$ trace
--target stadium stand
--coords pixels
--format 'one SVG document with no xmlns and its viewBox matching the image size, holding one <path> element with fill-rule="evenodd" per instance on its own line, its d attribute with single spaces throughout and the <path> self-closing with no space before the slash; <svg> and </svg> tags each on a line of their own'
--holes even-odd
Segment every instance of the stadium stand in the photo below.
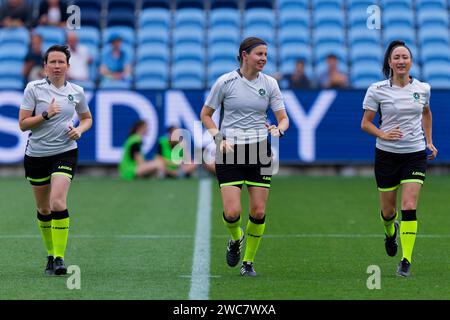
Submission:
<svg viewBox="0 0 450 320">
<path fill-rule="evenodd" d="M 433 82 L 437 87 L 449 88 L 449 77 L 443 73 L 450 61 L 449 7 L 447 0 L 206 0 L 70 0 L 67 4 L 74 4 L 82 8 L 81 22 L 82 28 L 76 31 L 82 44 L 88 47 L 94 59 L 91 72 L 91 81 L 102 88 L 98 70 L 102 54 L 108 46 L 110 36 L 119 33 L 123 40 L 123 47 L 133 56 L 133 80 L 128 87 L 151 89 L 182 88 L 208 88 L 218 76 L 237 67 L 236 59 L 239 43 L 245 36 L 259 36 L 269 43 L 269 57 L 265 70 L 267 74 L 290 73 L 298 59 L 304 60 L 308 77 L 315 78 L 324 69 L 326 56 L 333 54 L 338 57 L 341 71 L 346 72 L 350 79 L 352 87 L 363 88 L 371 82 L 381 77 L 380 71 L 372 66 L 381 66 L 385 46 L 394 39 L 404 39 L 411 48 L 414 61 L 413 74 L 421 80 Z M 42 34 L 44 51 L 52 44 L 65 42 L 65 31 L 57 27 L 39 26 L 34 29 L 0 29 L 0 61 L 6 66 L 7 62 L 23 63 L 23 52 L 28 45 L 30 31 Z M 22 79 L 8 67 L 0 72 L 0 83 L 20 89 Z M 369 29 L 367 24 L 368 8 L 375 4 L 382 10 L 381 28 Z M 40 2 L 36 0 L 33 4 L 35 15 Z M 436 67 L 438 63 L 443 66 L 441 70 Z M 186 67 L 181 64 L 191 64 Z"/>
</svg>

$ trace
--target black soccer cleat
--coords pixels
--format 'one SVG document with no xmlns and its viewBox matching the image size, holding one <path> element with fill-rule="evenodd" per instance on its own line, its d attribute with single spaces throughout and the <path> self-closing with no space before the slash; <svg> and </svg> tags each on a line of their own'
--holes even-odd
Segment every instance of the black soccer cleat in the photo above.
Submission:
<svg viewBox="0 0 450 320">
<path fill-rule="evenodd" d="M 54 260 L 54 274 L 57 275 L 63 275 L 67 274 L 67 269 L 65 265 L 64 264 L 64 260 L 60 257 L 56 257 Z"/>
<path fill-rule="evenodd" d="M 248 276 L 253 277 L 257 276 L 257 274 L 254 269 L 253 264 L 253 262 L 248 262 L 244 261 L 240 269 L 240 274 L 243 276 Z"/>
<path fill-rule="evenodd" d="M 241 250 L 244 238 L 244 234 L 242 231 L 242 235 L 241 239 L 234 241 L 230 239 L 228 243 L 226 257 L 227 264 L 231 267 L 235 267 L 239 262 L 241 257 Z"/>
<path fill-rule="evenodd" d="M 52 256 L 48 256 L 47 259 L 47 264 L 44 272 L 46 276 L 47 275 L 54 275 L 54 257 Z"/>
<path fill-rule="evenodd" d="M 410 275 L 410 267 L 411 265 L 409 261 L 405 258 L 403 258 L 400 262 L 397 269 L 397 275 L 400 276 L 405 277 L 409 277 Z"/>
<path fill-rule="evenodd" d="M 399 230 L 399 225 L 398 221 L 396 221 L 394 222 L 395 230 L 394 234 L 392 237 L 388 237 L 386 234 L 385 243 L 385 247 L 387 255 L 393 257 L 397 254 L 398 246 L 398 241 L 397 241 Z"/>
</svg>

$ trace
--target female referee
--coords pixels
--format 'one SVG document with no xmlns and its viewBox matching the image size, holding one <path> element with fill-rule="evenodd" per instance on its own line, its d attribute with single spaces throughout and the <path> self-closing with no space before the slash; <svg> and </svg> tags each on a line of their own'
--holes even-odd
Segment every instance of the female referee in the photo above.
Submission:
<svg viewBox="0 0 450 320">
<path fill-rule="evenodd" d="M 45 275 L 62 275 L 68 273 L 64 263 L 64 257 L 69 228 L 69 214 L 66 202 L 70 185 L 75 173 L 78 155 L 76 141 L 92 126 L 92 117 L 82 88 L 65 80 L 66 74 L 69 67 L 70 52 L 66 46 L 54 45 L 47 50 L 44 56 L 44 67 L 47 78 L 28 83 L 24 91 L 24 95 L 19 114 L 19 126 L 22 131 L 31 130 L 25 152 L 24 163 L 26 178 L 32 186 L 37 209 L 37 219 L 48 255 Z M 75 128 L 72 123 L 74 111 L 78 113 L 79 125 Z"/>
<path fill-rule="evenodd" d="M 240 45 L 238 59 L 240 63 L 240 68 L 220 76 L 213 86 L 201 112 L 201 120 L 213 137 L 218 147 L 216 158 L 216 173 L 221 191 L 223 206 L 223 220 L 231 236 L 227 249 L 226 259 L 229 266 L 234 267 L 239 263 L 244 235 L 241 225 L 241 188 L 245 183 L 248 189 L 250 206 L 249 219 L 246 229 L 247 238 L 245 252 L 240 274 L 244 276 L 256 276 L 253 263 L 259 244 L 265 228 L 265 209 L 271 183 L 271 150 L 268 138 L 269 133 L 273 137 L 282 137 L 289 126 L 289 120 L 285 110 L 282 95 L 275 79 L 262 73 L 264 67 L 267 61 L 267 44 L 261 39 L 254 37 L 250 37 L 243 40 Z M 278 126 L 267 124 L 267 110 L 270 105 L 278 122 Z M 218 130 L 212 119 L 212 114 L 221 106 L 221 124 Z"/>
<path fill-rule="evenodd" d="M 375 153 L 375 176 L 380 196 L 381 208 L 381 219 L 384 225 L 385 235 L 385 248 L 388 256 L 395 256 L 398 248 L 397 239 L 399 231 L 403 254 L 397 269 L 397 275 L 405 277 L 409 277 L 413 250 L 417 229 L 416 210 L 420 191 L 425 179 L 427 164 L 427 159 L 432 161 L 437 155 L 437 150 L 433 144 L 432 135 L 432 116 L 429 105 L 430 97 L 430 85 L 411 77 L 409 72 L 412 65 L 412 55 L 410 50 L 403 41 L 394 41 L 389 44 L 384 56 L 383 73 L 387 79 L 373 84 L 367 90 L 363 104 L 364 114 L 362 120 L 361 129 L 377 137 Z M 397 190 L 402 186 L 401 203 L 402 220 L 400 226 L 396 220 L 398 216 L 397 209 Z M 374 125 L 373 121 L 377 112 L 381 115 L 379 129 Z M 427 147 L 430 152 L 427 157 Z"/>
</svg>

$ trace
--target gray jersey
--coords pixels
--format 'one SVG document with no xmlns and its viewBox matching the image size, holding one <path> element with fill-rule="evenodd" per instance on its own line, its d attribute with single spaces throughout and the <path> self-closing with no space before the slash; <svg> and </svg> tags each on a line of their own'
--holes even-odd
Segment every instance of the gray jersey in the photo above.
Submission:
<svg viewBox="0 0 450 320">
<path fill-rule="evenodd" d="M 204 104 L 214 109 L 222 107 L 220 123 L 220 128 L 221 132 L 226 138 L 238 144 L 253 143 L 266 139 L 268 134 L 267 129 L 265 125 L 267 120 L 267 110 L 269 105 L 274 112 L 285 109 L 282 96 L 277 82 L 274 78 L 260 72 L 257 78 L 251 81 L 248 80 L 240 74 L 239 69 L 223 75 L 214 84 Z"/>
<path fill-rule="evenodd" d="M 416 79 L 412 79 L 410 83 L 403 88 L 398 86 L 392 85 L 390 80 L 385 80 L 372 84 L 368 89 L 365 96 L 363 104 L 363 109 L 381 113 L 381 120 L 380 129 L 385 132 L 389 131 L 399 126 L 403 134 L 402 138 L 396 141 L 389 141 L 377 138 L 376 147 L 385 151 L 397 153 L 407 153 L 420 151 L 426 148 L 425 140 L 422 125 L 422 114 L 424 107 L 429 106 L 430 94 L 430 84 L 421 82 Z"/>
<path fill-rule="evenodd" d="M 78 114 L 89 112 L 83 88 L 72 83 L 66 81 L 64 85 L 58 89 L 47 79 L 30 82 L 25 89 L 22 103 L 20 108 L 29 111 L 34 111 L 35 115 L 39 115 L 43 112 L 47 110 L 53 98 L 61 108 L 61 112 L 52 117 L 51 119 L 43 122 L 31 130 L 25 153 L 26 155 L 37 157 L 49 156 L 61 153 L 77 148 L 77 143 L 68 137 L 69 124 L 72 124 L 72 120 L 75 110 Z"/>
</svg>

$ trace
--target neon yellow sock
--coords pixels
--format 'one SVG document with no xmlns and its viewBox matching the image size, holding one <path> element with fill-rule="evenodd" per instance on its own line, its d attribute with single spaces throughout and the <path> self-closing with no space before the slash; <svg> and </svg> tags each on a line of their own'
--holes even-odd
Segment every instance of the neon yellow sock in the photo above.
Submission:
<svg viewBox="0 0 450 320">
<path fill-rule="evenodd" d="M 265 217 L 260 220 L 255 219 L 250 217 L 247 224 L 246 233 L 247 236 L 245 253 L 243 261 L 253 262 L 265 229 Z"/>
<path fill-rule="evenodd" d="M 396 212 L 394 216 L 391 219 L 387 220 L 384 217 L 382 213 L 381 214 L 380 216 L 383 223 L 384 227 L 385 234 L 389 237 L 391 237 L 393 236 L 395 232 L 395 228 L 394 223 L 397 219 L 398 217 L 398 212 Z"/>
<path fill-rule="evenodd" d="M 402 210 L 402 219 L 400 227 L 400 236 L 403 254 L 402 259 L 405 258 L 411 263 L 412 261 L 412 254 L 416 236 L 418 224 L 416 216 L 416 210 Z"/>
<path fill-rule="evenodd" d="M 54 252 L 54 256 L 64 258 L 65 251 L 67 243 L 68 236 L 69 230 L 69 221 L 68 210 L 58 212 L 52 211 L 52 232 Z"/>
<path fill-rule="evenodd" d="M 229 222 L 225 217 L 225 214 L 223 214 L 223 221 L 229 232 L 233 241 L 237 241 L 237 240 L 241 239 L 242 235 L 241 222 L 241 215 L 237 220 Z"/>
<path fill-rule="evenodd" d="M 37 212 L 38 225 L 47 251 L 47 255 L 49 256 L 53 256 L 53 250 L 52 231 L 52 216 L 50 215 L 42 215 L 41 213 Z"/>
</svg>

